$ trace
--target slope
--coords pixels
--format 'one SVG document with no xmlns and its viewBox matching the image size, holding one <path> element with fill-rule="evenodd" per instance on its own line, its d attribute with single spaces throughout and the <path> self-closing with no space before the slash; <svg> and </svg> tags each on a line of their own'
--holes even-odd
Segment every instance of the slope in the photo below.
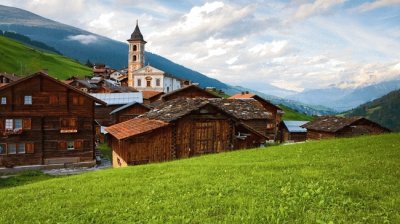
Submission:
<svg viewBox="0 0 400 224">
<path fill-rule="evenodd" d="M 21 75 L 28 75 L 43 69 L 47 69 L 49 74 L 59 79 L 65 79 L 73 75 L 78 76 L 87 75 L 91 73 L 91 69 L 75 61 L 63 56 L 39 51 L 28 47 L 20 43 L 0 35 L 0 54 L 1 58 L 0 63 L 0 72 L 15 73 Z"/>
<path fill-rule="evenodd" d="M 181 160 L 166 163 L 107 170 L 48 180 L 0 190 L 0 209 L 2 213 L 0 223 L 95 223 L 400 223 L 400 172 L 400 152 L 398 148 L 400 141 L 400 133 L 388 135 L 323 141 L 271 147 L 267 149 L 245 150 Z"/>
<path fill-rule="evenodd" d="M 396 90 L 398 91 L 393 91 L 386 95 L 372 101 L 359 106 L 356 108 L 345 113 L 344 112 L 345 116 L 364 116 L 394 131 L 400 131 L 400 90 Z"/>
<path fill-rule="evenodd" d="M 313 120 L 313 117 L 297 111 L 283 105 L 279 105 L 284 111 L 283 120 L 290 120 L 305 121 L 309 121 Z"/>
</svg>

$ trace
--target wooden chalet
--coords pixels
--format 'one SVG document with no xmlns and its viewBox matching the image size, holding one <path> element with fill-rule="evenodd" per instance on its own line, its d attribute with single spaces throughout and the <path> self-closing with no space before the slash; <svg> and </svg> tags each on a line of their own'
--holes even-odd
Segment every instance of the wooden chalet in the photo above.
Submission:
<svg viewBox="0 0 400 224">
<path fill-rule="evenodd" d="M 143 99 L 143 103 L 147 105 L 148 105 L 160 99 L 164 92 L 155 91 L 145 90 L 143 92 L 142 90 Z"/>
<path fill-rule="evenodd" d="M 203 89 L 196 85 L 190 85 L 177 90 L 176 90 L 166 94 L 161 97 L 162 101 L 167 101 L 182 97 L 187 98 L 220 98 L 219 96 L 215 95 L 210 92 Z"/>
<path fill-rule="evenodd" d="M 86 162 L 93 163 L 95 156 L 95 142 L 94 113 L 95 103 L 104 105 L 106 103 L 81 91 L 55 79 L 44 73 L 39 72 L 27 77 L 18 80 L 0 88 L 0 167 L 9 167 L 25 165 L 45 165 Z"/>
<path fill-rule="evenodd" d="M 84 92 L 89 93 L 96 93 L 98 88 L 98 86 L 89 82 L 89 80 L 81 79 L 76 79 L 72 80 L 67 80 L 63 82 L 74 87 Z"/>
<path fill-rule="evenodd" d="M 269 112 L 271 113 L 273 118 L 272 122 L 268 123 L 267 126 L 267 136 L 272 140 L 277 140 L 277 136 L 279 125 L 282 120 L 283 111 L 279 106 L 275 105 L 261 97 L 255 94 L 254 94 L 247 92 L 244 92 L 233 95 L 227 99 L 252 99 L 256 100 L 261 103 L 264 108 Z"/>
<path fill-rule="evenodd" d="M 239 102 L 235 110 L 227 110 L 227 107 L 221 107 L 222 103 L 233 104 L 224 99 L 187 98 L 179 98 L 165 102 L 145 114 L 133 119 L 105 128 L 112 136 L 113 166 L 117 167 L 163 161 L 200 155 L 210 153 L 215 153 L 242 148 L 250 148 L 257 147 L 264 143 L 266 139 L 264 135 L 242 121 L 246 119 L 270 119 L 271 115 L 260 106 L 256 107 L 248 101 L 234 101 Z"/>
<path fill-rule="evenodd" d="M 390 132 L 390 130 L 374 122 L 362 117 L 354 117 L 348 118 L 332 116 L 323 116 L 315 119 L 315 120 L 301 126 L 307 129 L 307 140 L 316 140 L 332 138 L 347 137 L 351 137 L 363 135 L 381 134 Z"/>
<path fill-rule="evenodd" d="M 115 123 L 120 123 L 137 117 L 151 110 L 150 109 L 148 106 L 137 102 L 133 102 L 128 104 L 127 104 L 116 109 L 111 112 L 110 113 L 111 116 L 114 116 Z"/>
<path fill-rule="evenodd" d="M 280 125 L 279 126 L 279 139 L 281 143 L 288 142 L 299 142 L 306 141 L 307 137 L 307 129 L 300 127 L 310 121 L 282 121 Z"/>
<path fill-rule="evenodd" d="M 0 73 L 0 86 L 3 86 L 10 83 L 17 81 L 23 77 L 18 76 L 14 74 L 2 73 Z"/>
</svg>

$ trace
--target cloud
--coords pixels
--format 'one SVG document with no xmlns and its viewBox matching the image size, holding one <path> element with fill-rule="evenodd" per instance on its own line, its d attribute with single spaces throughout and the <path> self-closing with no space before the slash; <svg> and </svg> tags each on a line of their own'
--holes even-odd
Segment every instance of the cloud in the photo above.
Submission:
<svg viewBox="0 0 400 224">
<path fill-rule="evenodd" d="M 364 12 L 380 8 L 395 5 L 400 5 L 400 0 L 378 0 L 371 2 L 367 2 L 363 4 L 356 8 L 360 11 L 363 12 Z"/>
<path fill-rule="evenodd" d="M 307 3 L 300 5 L 294 15 L 294 19 L 297 20 L 301 19 L 300 20 L 317 15 L 319 15 L 325 13 L 329 11 L 336 6 L 341 4 L 345 2 L 345 0 L 317 0 L 312 3 Z"/>
<path fill-rule="evenodd" d="M 81 42 L 79 43 L 87 45 L 93 43 L 94 43 L 99 39 L 96 36 L 92 35 L 72 35 L 67 37 L 67 40 L 71 40 Z"/>
</svg>

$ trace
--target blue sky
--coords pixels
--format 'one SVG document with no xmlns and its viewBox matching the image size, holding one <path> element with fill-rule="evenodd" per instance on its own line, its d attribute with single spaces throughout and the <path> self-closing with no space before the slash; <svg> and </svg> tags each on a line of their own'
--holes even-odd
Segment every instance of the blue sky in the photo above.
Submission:
<svg viewBox="0 0 400 224">
<path fill-rule="evenodd" d="M 378 0 L 364 1 L 334 0 L 250 1 L 239 0 L 227 1 L 221 0 L 211 1 L 191 0 L 187 1 L 133 0 L 72 0 L 68 1 L 54 0 L 0 0 L 0 4 L 23 8 L 48 18 L 121 41 L 125 41 L 133 30 L 137 18 L 143 34 L 147 42 L 146 49 L 166 57 L 178 63 L 233 85 L 242 85 L 262 91 L 270 85 L 297 91 L 334 86 L 345 88 L 352 88 L 377 82 L 400 78 L 400 0 Z"/>
</svg>

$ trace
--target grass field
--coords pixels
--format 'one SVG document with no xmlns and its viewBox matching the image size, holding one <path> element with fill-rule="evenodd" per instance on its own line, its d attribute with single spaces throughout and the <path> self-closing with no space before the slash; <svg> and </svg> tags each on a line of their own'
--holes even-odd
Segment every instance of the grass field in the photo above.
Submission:
<svg viewBox="0 0 400 224">
<path fill-rule="evenodd" d="M 24 76 L 29 75 L 44 69 L 48 69 L 48 73 L 54 77 L 63 80 L 73 75 L 76 76 L 81 76 L 88 75 L 92 73 L 91 69 L 69 58 L 59 55 L 44 52 L 30 48 L 18 42 L 0 35 L 0 72 L 15 73 L 15 74 Z"/>
<path fill-rule="evenodd" d="M 0 189 L 0 223 L 198 223 L 400 223 L 400 134 L 325 141 L 278 146 L 261 149 L 236 151 L 158 164 L 147 165 L 118 169 L 112 169 L 65 177 L 44 180 L 15 187 L 8 187 Z"/>
</svg>

